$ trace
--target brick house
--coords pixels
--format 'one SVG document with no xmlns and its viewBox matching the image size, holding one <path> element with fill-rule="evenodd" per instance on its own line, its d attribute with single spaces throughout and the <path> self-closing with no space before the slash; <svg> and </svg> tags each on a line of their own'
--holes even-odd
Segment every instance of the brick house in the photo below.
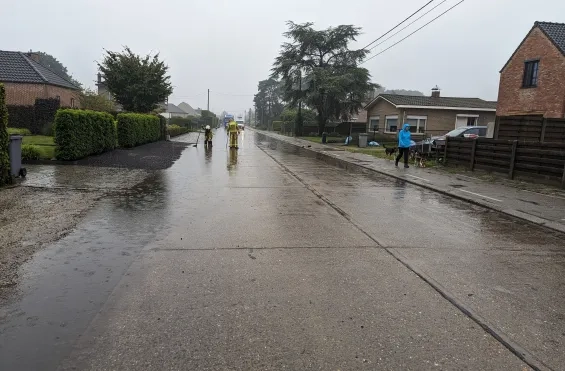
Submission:
<svg viewBox="0 0 565 371">
<path fill-rule="evenodd" d="M 507 116 L 538 115 L 547 118 L 565 118 L 565 24 L 544 22 L 536 22 L 532 28 L 501 70 L 498 100 L 497 116 Z"/>
<path fill-rule="evenodd" d="M 38 63 L 38 56 L 33 53 L 26 53 L 0 50 L 0 81 L 4 84 L 6 91 L 6 101 L 7 105 L 27 106 L 34 105 L 36 99 L 56 98 L 60 100 L 61 106 L 66 107 L 78 107 L 80 88 Z"/>
<path fill-rule="evenodd" d="M 495 116 L 497 103 L 476 98 L 441 97 L 439 89 L 434 87 L 431 96 L 412 96 L 392 94 L 380 94 L 365 106 L 367 113 L 367 131 L 372 132 L 376 131 L 380 134 L 394 136 L 405 122 L 409 123 L 414 136 L 428 137 L 444 134 L 456 128 L 464 126 L 485 126 L 491 122 L 495 122 Z"/>
</svg>

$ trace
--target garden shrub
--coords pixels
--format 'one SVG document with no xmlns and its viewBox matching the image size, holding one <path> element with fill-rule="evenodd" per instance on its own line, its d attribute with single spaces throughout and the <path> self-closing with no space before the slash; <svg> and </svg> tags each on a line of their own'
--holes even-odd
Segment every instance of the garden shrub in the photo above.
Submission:
<svg viewBox="0 0 565 371">
<path fill-rule="evenodd" d="M 177 125 L 168 125 L 167 128 L 167 130 L 170 136 L 173 137 L 187 133 L 190 130 L 186 127 L 182 127 Z"/>
<path fill-rule="evenodd" d="M 28 136 L 32 135 L 29 129 L 25 128 L 16 128 L 8 127 L 8 131 L 9 135 L 17 135 Z"/>
<path fill-rule="evenodd" d="M 136 147 L 135 146 L 160 140 L 161 136 L 161 129 L 160 120 L 157 116 L 148 114 L 128 113 L 122 113 L 117 116 L 117 128 L 118 142 L 119 146 L 126 148 Z"/>
<path fill-rule="evenodd" d="M 60 160 L 76 160 L 94 154 L 99 154 L 114 149 L 116 145 L 116 129 L 113 118 L 110 114 L 103 112 L 99 112 L 86 110 L 62 109 L 56 113 L 54 128 L 55 136 L 54 140 L 56 145 L 55 154 L 56 158 Z"/>
<path fill-rule="evenodd" d="M 10 171 L 10 165 L 8 149 L 9 143 L 9 135 L 7 130 L 8 118 L 8 113 L 7 108 L 5 102 L 5 90 L 4 85 L 0 82 L 0 186 L 11 183 L 12 179 Z"/>
<path fill-rule="evenodd" d="M 21 150 L 22 160 L 38 160 L 41 158 L 41 154 L 39 149 L 38 146 L 34 145 L 33 145 L 26 144 L 22 145 Z"/>
</svg>

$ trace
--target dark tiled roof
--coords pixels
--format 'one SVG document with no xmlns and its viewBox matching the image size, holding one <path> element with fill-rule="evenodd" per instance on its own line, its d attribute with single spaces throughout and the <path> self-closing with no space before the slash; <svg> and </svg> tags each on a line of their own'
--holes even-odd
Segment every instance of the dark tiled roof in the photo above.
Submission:
<svg viewBox="0 0 565 371">
<path fill-rule="evenodd" d="M 411 106 L 434 107 L 451 107 L 473 109 L 490 109 L 495 110 L 498 102 L 487 101 L 477 98 L 440 97 L 438 98 L 426 96 L 413 96 L 390 94 L 380 94 L 377 98 L 381 97 L 390 102 L 396 106 Z"/>
<path fill-rule="evenodd" d="M 71 89 L 80 89 L 77 86 L 38 63 L 34 61 L 29 57 L 23 53 L 19 52 L 5 51 L 0 51 L 0 81 L 20 83 L 30 83 L 47 84 L 59 86 Z"/>
<path fill-rule="evenodd" d="M 538 26 L 555 45 L 559 49 L 564 56 L 565 54 L 565 24 L 561 23 L 541 22 L 536 22 L 534 26 Z"/>
</svg>

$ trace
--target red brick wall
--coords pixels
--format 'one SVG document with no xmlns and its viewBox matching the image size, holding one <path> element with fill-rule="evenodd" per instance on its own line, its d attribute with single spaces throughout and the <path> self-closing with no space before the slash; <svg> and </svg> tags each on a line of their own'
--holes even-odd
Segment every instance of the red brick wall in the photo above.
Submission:
<svg viewBox="0 0 565 371">
<path fill-rule="evenodd" d="M 6 101 L 7 105 L 34 105 L 36 98 L 53 98 L 60 97 L 62 107 L 71 107 L 71 99 L 74 98 L 75 107 L 79 107 L 78 91 L 55 86 L 40 84 L 5 83 L 4 83 L 6 91 Z"/>
<path fill-rule="evenodd" d="M 71 99 L 74 99 L 74 107 L 79 109 L 79 96 L 78 91 L 73 90 L 55 86 L 48 86 L 48 98 L 55 98 L 58 96 L 60 97 L 61 107 L 73 107 Z"/>
<path fill-rule="evenodd" d="M 4 83 L 6 92 L 6 105 L 35 105 L 35 98 L 47 98 L 46 86 L 42 84 L 33 84 L 11 83 Z"/>
<path fill-rule="evenodd" d="M 561 118 L 565 117 L 565 67 L 565 58 L 541 30 L 535 27 L 501 73 L 499 90 L 497 116 L 539 114 L 549 118 Z M 536 88 L 522 88 L 525 60 L 539 59 L 538 82 Z"/>
</svg>

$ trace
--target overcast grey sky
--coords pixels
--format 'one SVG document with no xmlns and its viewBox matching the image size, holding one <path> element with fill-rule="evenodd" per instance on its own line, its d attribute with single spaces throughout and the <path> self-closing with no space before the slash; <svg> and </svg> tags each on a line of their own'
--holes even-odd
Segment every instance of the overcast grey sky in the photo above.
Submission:
<svg viewBox="0 0 565 371">
<path fill-rule="evenodd" d="M 256 91 L 258 81 L 266 78 L 282 41 L 287 19 L 297 22 L 313 21 L 318 29 L 349 23 L 363 28 L 357 47 L 362 47 L 388 30 L 429 0 L 284 0 L 50 0 L 0 0 L 3 18 L 0 24 L 1 50 L 40 50 L 53 55 L 65 65 L 73 76 L 87 86 L 93 87 L 97 70 L 95 61 L 100 60 L 104 49 L 119 50 L 126 44 L 139 54 L 158 51 L 169 66 L 174 90 L 171 103 L 185 101 L 195 107 L 206 107 L 206 89 L 211 89 L 211 108 L 217 112 L 224 109 L 237 114 L 252 106 L 252 96 Z M 438 85 L 444 96 L 470 96 L 493 100 L 497 98 L 499 71 L 536 20 L 565 22 L 565 0 L 466 0 L 462 4 L 403 42 L 365 64 L 372 74 L 373 81 L 389 88 L 420 90 L 427 94 L 433 86 Z M 373 51 L 378 52 L 398 40 L 460 0 L 447 0 L 443 5 L 397 36 Z M 442 1 L 436 0 L 427 9 Z"/>
</svg>

